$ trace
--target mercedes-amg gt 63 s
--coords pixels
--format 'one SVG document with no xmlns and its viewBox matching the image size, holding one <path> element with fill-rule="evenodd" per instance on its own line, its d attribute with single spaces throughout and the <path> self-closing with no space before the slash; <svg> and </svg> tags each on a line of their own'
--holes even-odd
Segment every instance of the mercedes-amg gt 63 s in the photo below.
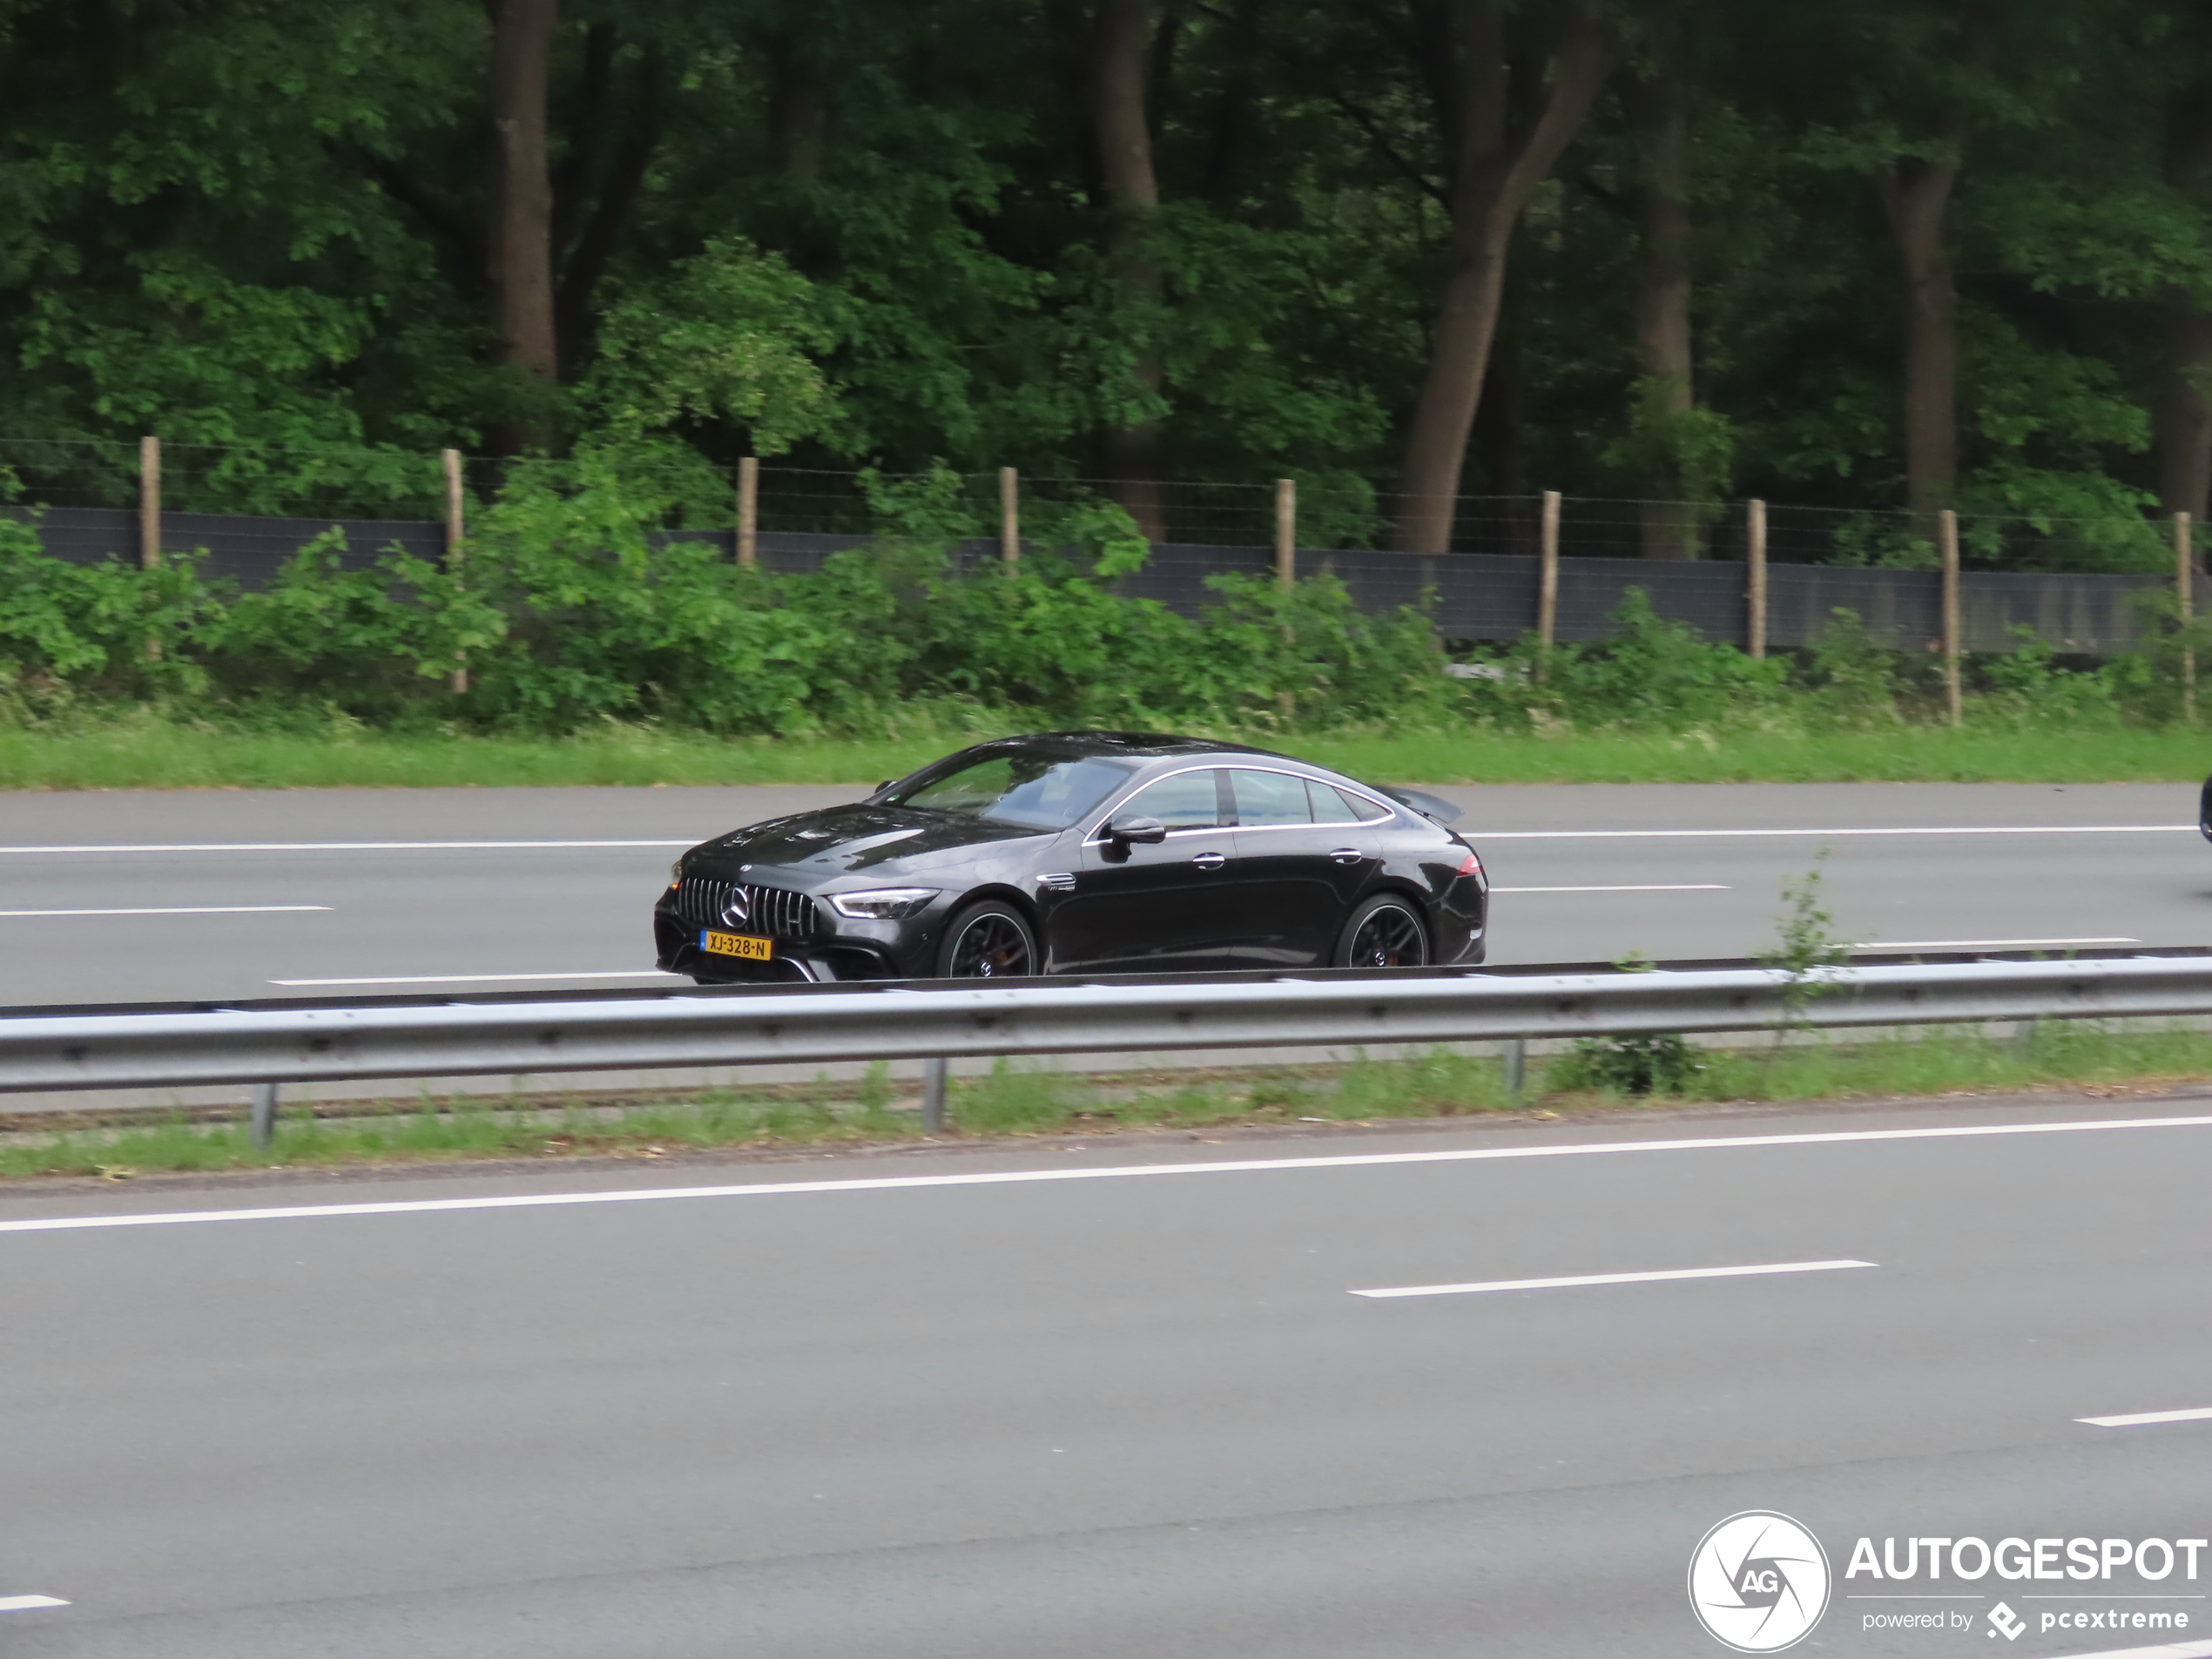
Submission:
<svg viewBox="0 0 2212 1659">
<path fill-rule="evenodd" d="M 703 843 L 678 860 L 653 915 L 659 966 L 705 983 L 1480 963 L 1484 953 L 1487 881 L 1474 849 L 1445 826 L 1455 810 L 1414 791 L 1380 789 L 1294 759 L 1238 745 L 1155 734 L 1084 732 L 1015 737 L 971 746 L 879 789 L 863 802 L 765 821 Z"/>
</svg>

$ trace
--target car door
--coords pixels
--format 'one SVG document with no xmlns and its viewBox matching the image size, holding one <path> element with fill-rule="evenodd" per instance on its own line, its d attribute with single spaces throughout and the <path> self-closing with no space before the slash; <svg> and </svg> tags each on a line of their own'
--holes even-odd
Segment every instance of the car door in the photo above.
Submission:
<svg viewBox="0 0 2212 1659">
<path fill-rule="evenodd" d="M 1346 914 L 1380 864 L 1374 834 L 1362 825 L 1352 802 L 1330 786 L 1291 773 L 1258 767 L 1227 768 L 1237 825 L 1235 875 L 1242 936 L 1236 960 L 1246 968 L 1297 968 L 1328 964 Z"/>
<path fill-rule="evenodd" d="M 1083 845 L 1075 891 L 1054 907 L 1049 927 L 1055 969 L 1117 972 L 1210 971 L 1231 967 L 1238 910 L 1229 872 L 1236 855 L 1232 830 L 1224 825 L 1217 768 L 1205 767 L 1172 773 L 1144 786 L 1111 813 L 1116 821 L 1147 816 L 1159 820 L 1168 833 L 1158 845 L 1118 845 L 1094 834 Z"/>
</svg>

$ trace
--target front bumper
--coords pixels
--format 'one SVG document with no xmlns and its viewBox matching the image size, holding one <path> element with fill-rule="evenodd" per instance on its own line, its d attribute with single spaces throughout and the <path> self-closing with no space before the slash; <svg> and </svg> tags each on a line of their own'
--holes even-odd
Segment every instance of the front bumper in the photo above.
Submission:
<svg viewBox="0 0 2212 1659">
<path fill-rule="evenodd" d="M 765 962 L 706 952 L 698 944 L 705 926 L 684 912 L 678 889 L 670 888 L 655 906 L 653 921 L 658 967 L 664 971 L 686 974 L 705 983 L 763 983 L 903 979 L 927 976 L 929 949 L 934 941 L 934 910 L 906 922 L 855 921 L 836 917 L 824 905 L 810 907 L 806 927 L 771 930 L 772 956 Z M 748 931 L 717 922 L 717 931 Z"/>
</svg>

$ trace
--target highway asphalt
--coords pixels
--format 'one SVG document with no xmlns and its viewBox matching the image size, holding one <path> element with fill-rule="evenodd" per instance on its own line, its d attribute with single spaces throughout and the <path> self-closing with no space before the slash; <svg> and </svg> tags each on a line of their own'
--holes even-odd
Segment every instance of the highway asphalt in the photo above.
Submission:
<svg viewBox="0 0 2212 1659">
<path fill-rule="evenodd" d="M 1252 1142 L 1053 1145 L 909 1158 L 0 1194 L 0 1593 L 69 1603 L 0 1613 L 6 1659 L 1634 1659 L 1723 1653 L 1692 1621 L 1684 1576 L 1700 1536 L 1736 1511 L 1775 1509 L 1809 1527 L 1832 1563 L 1832 1603 L 1796 1653 L 1844 1656 L 2212 1653 L 2212 1552 L 2193 1578 L 1896 1582 L 1844 1574 L 1858 1540 L 2212 1537 L 2212 1099 L 1663 1117 Z M 2047 1615 L 2186 1613 L 2185 1636 L 2045 1629 Z M 1581 1276 L 1620 1282 L 1378 1298 L 1359 1291 Z M 1937 1608 L 1965 1621 L 1943 1633 L 1870 1629 L 1878 1615 Z M 1669 1281 L 1635 1275 L 1808 1264 L 1818 1270 Z M 2106 1428 L 2081 1418 L 2192 1410 L 2197 1419 Z M 717 1186 L 737 1190 L 546 1204 L 546 1197 Z M 1986 1624 L 2001 1596 L 2026 1629 L 2001 1641 Z M 26 1227 L 169 1215 L 159 1225 Z"/>
<path fill-rule="evenodd" d="M 649 912 L 671 857 L 708 834 L 773 814 L 858 796 L 859 790 L 796 788 L 132 792 L 0 795 L 0 1004 L 653 984 Z M 1841 933 L 1880 944 L 2200 943 L 2212 938 L 2212 853 L 2195 831 L 2194 791 L 2168 786 L 1757 786 L 1446 788 L 1494 876 L 1493 961 L 1515 962 L 1743 954 L 1773 942 L 1783 885 L 1811 870 L 1824 847 L 1826 900 Z"/>
</svg>

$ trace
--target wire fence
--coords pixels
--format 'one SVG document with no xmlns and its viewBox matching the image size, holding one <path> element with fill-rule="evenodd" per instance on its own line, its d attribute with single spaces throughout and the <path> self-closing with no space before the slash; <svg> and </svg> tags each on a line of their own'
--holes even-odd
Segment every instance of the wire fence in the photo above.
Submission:
<svg viewBox="0 0 2212 1659">
<path fill-rule="evenodd" d="M 134 442 L 0 438 L 0 506 L 137 511 L 152 489 L 165 515 L 237 515 L 289 521 L 442 523 L 447 510 L 442 455 L 386 446 L 328 447 L 160 442 L 153 460 Z M 1000 472 L 902 474 L 766 465 L 757 468 L 754 526 L 760 534 L 861 542 L 892 530 L 981 542 L 999 537 L 1006 518 L 1005 478 Z M 1156 544 L 1256 549 L 1275 546 L 1279 532 L 1277 482 L 1022 476 L 1014 481 L 1014 505 L 1023 535 L 1048 541 L 1070 512 L 1104 502 L 1125 507 Z M 2071 519 L 1964 510 L 1958 516 L 1961 564 L 1966 570 L 2148 574 L 2173 570 L 2171 524 L 2141 515 Z M 1748 554 L 1749 505 L 1559 496 L 1554 550 L 1569 558 L 1743 562 Z M 1929 571 L 1940 563 L 1935 525 L 1905 511 L 1765 503 L 1765 556 L 1770 563 Z M 1338 473 L 1298 482 L 1291 539 L 1304 551 L 1390 550 L 1411 502 L 1366 481 Z M 640 465 L 626 504 L 658 515 L 659 529 L 731 533 L 740 517 L 740 469 L 682 455 Z M 1546 543 L 1546 496 L 1459 496 L 1447 536 L 1450 554 L 1538 556 Z M 606 482 L 585 462 L 462 456 L 460 470 L 469 516 L 524 485 L 562 494 Z"/>
</svg>

